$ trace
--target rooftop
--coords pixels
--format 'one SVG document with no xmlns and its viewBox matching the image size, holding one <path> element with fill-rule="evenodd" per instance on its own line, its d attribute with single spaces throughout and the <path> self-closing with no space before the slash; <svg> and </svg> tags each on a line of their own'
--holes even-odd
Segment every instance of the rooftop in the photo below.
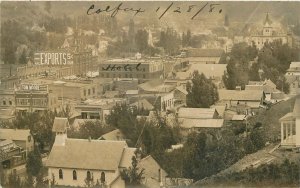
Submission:
<svg viewBox="0 0 300 188">
<path fill-rule="evenodd" d="M 176 77 L 180 79 L 184 79 L 191 78 L 192 75 L 194 71 L 198 71 L 200 75 L 202 73 L 208 78 L 222 78 L 222 77 L 227 70 L 227 65 L 225 64 L 191 64 L 191 65 L 187 71 L 185 72 L 178 72 L 176 73 Z"/>
<path fill-rule="evenodd" d="M 212 119 L 219 115 L 218 114 L 215 108 L 180 108 L 178 111 L 178 118 L 182 118 L 197 119 Z"/>
<path fill-rule="evenodd" d="M 259 90 L 250 90 L 252 91 L 246 90 L 230 90 L 220 89 L 219 92 L 219 97 L 220 101 L 223 100 L 232 100 L 249 101 L 260 101 L 263 95 L 263 91 Z"/>
<path fill-rule="evenodd" d="M 146 110 L 153 110 L 154 108 L 154 106 L 146 99 L 138 99 L 137 101 L 129 105 L 132 106 L 136 106 L 138 108 L 144 108 Z"/>
<path fill-rule="evenodd" d="M 65 146 L 53 146 L 45 166 L 51 167 L 79 169 L 102 170 L 109 170 L 113 171 L 117 170 L 121 163 L 122 158 L 124 154 L 122 153 L 131 153 L 123 151 L 128 147 L 125 141 L 119 141 L 97 140 L 73 139 L 66 139 Z M 128 158 L 131 156 L 125 156 Z"/>
<path fill-rule="evenodd" d="M 169 84 L 165 84 L 163 80 L 159 79 L 155 79 L 157 80 L 151 80 L 147 82 L 143 83 L 137 86 L 141 89 L 145 91 L 152 92 L 157 92 L 161 93 L 165 92 L 169 92 L 175 89 L 176 85 L 172 84 L 171 85 Z"/>
<path fill-rule="evenodd" d="M 125 136 L 123 134 L 119 129 L 116 129 L 103 135 L 98 139 L 102 140 L 125 140 Z"/>
<path fill-rule="evenodd" d="M 158 63 L 163 61 L 159 59 L 134 59 L 128 58 L 124 58 L 122 59 L 112 59 L 104 61 L 104 63 L 115 63 L 130 64 L 146 63 Z"/>
<path fill-rule="evenodd" d="M 0 129 L 0 140 L 7 140 L 7 139 L 11 140 L 26 141 L 31 134 L 30 135 L 30 130 L 28 129 L 29 130 L 19 129 Z"/>
<path fill-rule="evenodd" d="M 187 52 L 187 56 L 190 57 L 219 57 L 223 54 L 224 50 L 222 49 L 207 49 L 195 48 L 191 48 L 193 49 L 188 49 Z"/>
<path fill-rule="evenodd" d="M 224 120 L 225 119 L 179 119 L 179 122 L 181 122 L 181 127 L 184 128 L 188 128 L 186 129 L 193 128 L 219 128 L 223 126 Z"/>
</svg>

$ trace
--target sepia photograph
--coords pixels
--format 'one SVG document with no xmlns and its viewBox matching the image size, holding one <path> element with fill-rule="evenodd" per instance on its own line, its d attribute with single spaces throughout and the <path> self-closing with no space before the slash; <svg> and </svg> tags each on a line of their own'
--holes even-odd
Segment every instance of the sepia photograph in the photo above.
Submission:
<svg viewBox="0 0 300 188">
<path fill-rule="evenodd" d="M 167 0 L 129 1 L 104 0 L 94 1 L 54 1 L 32 0 L 24 1 L 0 0 L 0 188 L 224 188 L 263 188 L 300 187 L 300 1 L 171 1 Z"/>
</svg>

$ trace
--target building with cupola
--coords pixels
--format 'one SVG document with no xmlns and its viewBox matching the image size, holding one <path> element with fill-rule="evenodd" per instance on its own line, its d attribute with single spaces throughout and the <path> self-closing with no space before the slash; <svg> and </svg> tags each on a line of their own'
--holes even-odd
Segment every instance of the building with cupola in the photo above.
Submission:
<svg viewBox="0 0 300 188">
<path fill-rule="evenodd" d="M 258 49 L 262 49 L 264 47 L 265 43 L 270 43 L 276 41 L 280 41 L 284 44 L 289 44 L 287 45 L 292 46 L 292 40 L 293 42 L 292 35 L 288 33 L 290 32 L 285 31 L 280 25 L 280 24 L 273 21 L 271 19 L 268 13 L 267 13 L 262 26 L 258 26 L 256 30 L 253 30 L 251 35 L 249 38 L 249 45 L 255 45 Z"/>
</svg>

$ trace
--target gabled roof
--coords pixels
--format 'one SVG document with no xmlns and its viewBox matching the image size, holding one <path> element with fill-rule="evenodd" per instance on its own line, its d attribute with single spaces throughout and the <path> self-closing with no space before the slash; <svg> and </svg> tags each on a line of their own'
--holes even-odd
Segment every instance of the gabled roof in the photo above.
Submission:
<svg viewBox="0 0 300 188">
<path fill-rule="evenodd" d="M 116 129 L 103 135 L 98 139 L 103 140 L 116 140 L 114 141 L 121 140 L 125 140 L 125 136 L 124 135 L 119 129 Z"/>
<path fill-rule="evenodd" d="M 288 113 L 279 119 L 279 121 L 285 121 L 294 120 L 294 117 L 292 112 L 290 112 Z"/>
<path fill-rule="evenodd" d="M 231 100 L 248 101 L 260 101 L 263 96 L 263 91 L 257 90 L 230 90 L 220 89 L 219 92 L 219 100 Z"/>
<path fill-rule="evenodd" d="M 293 111 L 293 115 L 296 117 L 300 117 L 300 97 L 299 97 L 297 98 L 296 98 Z"/>
<path fill-rule="evenodd" d="M 298 96 L 295 101 L 294 108 L 293 107 L 293 112 L 290 112 L 285 115 L 278 120 L 283 121 L 295 120 L 295 118 L 299 118 L 300 116 L 300 97 Z"/>
<path fill-rule="evenodd" d="M 263 91 L 263 85 L 246 85 L 245 88 L 245 90 L 259 90 Z"/>
<path fill-rule="evenodd" d="M 188 49 L 187 52 L 187 56 L 190 57 L 219 57 L 223 54 L 224 50 L 222 49 L 204 49 L 198 48 L 194 48 L 192 49 Z"/>
<path fill-rule="evenodd" d="M 65 132 L 68 126 L 69 126 L 68 119 L 66 118 L 59 117 L 55 117 L 53 126 L 52 131 L 53 132 Z"/>
<path fill-rule="evenodd" d="M 181 86 L 183 85 L 176 87 L 176 91 L 177 90 L 181 92 L 186 95 L 188 94 L 187 90 L 183 88 L 185 87 Z"/>
<path fill-rule="evenodd" d="M 168 175 L 166 171 L 163 169 L 162 168 L 158 162 L 150 155 L 148 155 L 139 161 L 138 166 L 140 168 L 145 170 L 144 172 L 146 177 L 150 178 L 151 176 L 151 179 L 159 181 L 159 177 L 158 169 L 161 169 L 161 172 L 164 177 Z"/>
<path fill-rule="evenodd" d="M 227 70 L 227 65 L 225 64 L 191 64 L 191 65 L 187 71 L 185 72 L 178 72 L 176 73 L 176 77 L 180 79 L 187 79 L 191 77 L 194 71 L 198 71 L 200 75 L 202 73 L 208 78 L 222 78 L 222 77 Z"/>
<path fill-rule="evenodd" d="M 176 86 L 174 85 L 165 84 L 163 80 L 159 79 L 154 79 L 156 80 L 151 80 L 147 82 L 143 83 L 137 86 L 141 89 L 145 91 L 152 92 L 156 92 L 160 93 L 169 92 L 173 90 Z"/>
<path fill-rule="evenodd" d="M 178 118 L 182 118 L 197 119 L 212 119 L 217 116 L 218 116 L 218 114 L 215 108 L 180 108 L 178 111 Z"/>
<path fill-rule="evenodd" d="M 0 140 L 7 140 L 7 139 L 11 140 L 26 141 L 31 134 L 30 135 L 30 130 L 28 129 L 29 130 L 13 129 L 0 129 Z"/>
<path fill-rule="evenodd" d="M 96 140 L 74 139 L 66 139 L 65 146 L 58 146 L 54 145 L 48 157 L 46 164 L 47 167 L 68 168 L 76 169 L 105 170 L 110 170 L 114 171 L 118 169 L 120 163 L 123 156 L 123 152 L 127 145 L 125 141 L 118 141 Z"/>
<path fill-rule="evenodd" d="M 142 100 L 139 100 L 129 105 L 132 106 L 136 106 L 138 108 L 144 108 L 146 110 L 153 110 L 154 108 L 154 107 L 149 101 L 145 99 L 140 99 Z"/>
<path fill-rule="evenodd" d="M 132 157 L 136 155 L 135 154 L 136 148 L 125 148 L 122 155 L 123 155 L 123 156 L 119 165 L 119 167 L 124 168 L 128 168 L 132 166 Z"/>
<path fill-rule="evenodd" d="M 219 128 L 223 126 L 224 120 L 225 119 L 181 119 L 180 117 L 179 121 L 181 124 L 180 126 L 183 128 L 188 128 L 186 129 L 195 128 Z"/>
<path fill-rule="evenodd" d="M 224 105 L 213 105 L 209 108 L 215 108 L 218 113 L 221 117 L 223 117 L 226 109 L 226 106 Z"/>
</svg>

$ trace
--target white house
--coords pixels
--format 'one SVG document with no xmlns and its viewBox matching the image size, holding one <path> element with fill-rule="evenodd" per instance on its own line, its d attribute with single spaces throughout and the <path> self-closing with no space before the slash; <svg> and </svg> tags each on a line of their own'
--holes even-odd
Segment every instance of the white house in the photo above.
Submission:
<svg viewBox="0 0 300 188">
<path fill-rule="evenodd" d="M 113 188 L 120 188 L 125 187 L 125 183 L 120 174 L 120 171 L 131 166 L 132 158 L 136 149 L 137 148 L 129 148 L 125 141 L 100 140 L 82 139 L 73 139 L 67 138 L 65 128 L 67 124 L 65 120 L 62 118 L 54 124 L 53 130 L 56 134 L 55 142 L 46 162 L 46 166 L 48 167 L 48 174 L 49 182 L 53 182 L 57 185 L 62 186 L 87 187 L 88 184 L 94 183 L 94 184 L 98 183 Z"/>
<path fill-rule="evenodd" d="M 284 147 L 300 147 L 300 98 L 298 97 L 295 102 L 293 112 L 290 112 L 281 118 L 280 117 L 281 129 L 281 146 Z"/>
</svg>

